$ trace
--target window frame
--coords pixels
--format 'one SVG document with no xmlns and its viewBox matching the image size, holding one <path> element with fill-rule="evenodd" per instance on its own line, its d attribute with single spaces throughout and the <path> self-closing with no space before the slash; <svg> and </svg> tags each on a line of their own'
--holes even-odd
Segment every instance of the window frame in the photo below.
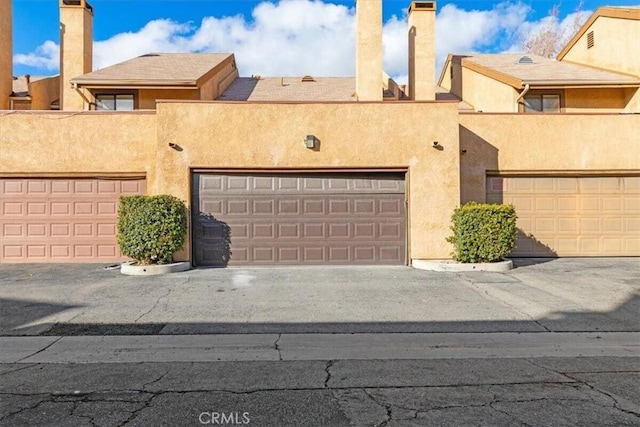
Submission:
<svg viewBox="0 0 640 427">
<path fill-rule="evenodd" d="M 556 114 L 565 112 L 565 90 L 530 90 L 519 102 L 518 109 L 519 113 L 530 114 Z M 559 107 L 558 111 L 537 111 L 525 111 L 525 99 L 528 98 L 537 97 L 540 101 L 542 109 L 544 96 L 549 96 L 551 95 L 559 97 Z"/>
<path fill-rule="evenodd" d="M 106 91 L 104 92 L 97 92 L 93 95 L 94 99 L 93 105 L 96 111 L 134 111 L 138 109 L 138 91 Z M 133 110 L 123 110 L 117 108 L 117 96 L 131 96 L 133 99 Z M 98 99 L 101 97 L 112 97 L 114 102 L 115 110 L 102 109 L 98 107 L 99 103 Z"/>
</svg>

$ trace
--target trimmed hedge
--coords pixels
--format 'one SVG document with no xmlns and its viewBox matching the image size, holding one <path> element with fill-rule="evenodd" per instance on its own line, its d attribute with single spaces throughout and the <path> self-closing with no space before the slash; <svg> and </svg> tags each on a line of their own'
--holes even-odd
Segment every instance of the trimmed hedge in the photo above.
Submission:
<svg viewBox="0 0 640 427">
<path fill-rule="evenodd" d="M 446 239 L 455 246 L 452 255 L 455 260 L 464 263 L 496 262 L 501 260 L 514 250 L 516 244 L 517 232 L 516 224 L 517 216 L 513 205 L 487 204 L 481 204 L 474 202 L 470 202 L 457 208 L 452 217 L 452 227 L 453 235 Z"/>
<path fill-rule="evenodd" d="M 187 230 L 187 210 L 184 203 L 175 197 L 169 195 L 147 196 L 124 196 L 120 198 L 117 240 L 121 251 L 124 255 L 132 258 L 142 265 L 171 263 L 174 252 L 183 247 Z"/>
</svg>

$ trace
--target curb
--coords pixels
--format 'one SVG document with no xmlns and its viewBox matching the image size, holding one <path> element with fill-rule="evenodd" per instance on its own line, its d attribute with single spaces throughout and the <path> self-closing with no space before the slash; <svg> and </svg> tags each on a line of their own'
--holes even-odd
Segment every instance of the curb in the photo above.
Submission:
<svg viewBox="0 0 640 427">
<path fill-rule="evenodd" d="M 157 265 L 136 265 L 132 263 L 123 263 L 121 267 L 121 273 L 126 275 L 143 276 L 159 275 L 186 271 L 191 269 L 191 265 L 190 262 L 177 262 L 177 263 Z"/>
<path fill-rule="evenodd" d="M 489 263 L 461 263 L 451 260 L 426 260 L 412 259 L 412 267 L 423 270 L 442 272 L 463 272 L 476 271 L 499 272 L 506 272 L 513 269 L 513 263 L 511 260 Z"/>
</svg>

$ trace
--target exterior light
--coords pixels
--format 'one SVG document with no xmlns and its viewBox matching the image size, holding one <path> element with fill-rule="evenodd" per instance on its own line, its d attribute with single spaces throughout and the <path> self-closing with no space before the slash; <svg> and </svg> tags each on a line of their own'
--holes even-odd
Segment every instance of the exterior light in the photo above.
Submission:
<svg viewBox="0 0 640 427">
<path fill-rule="evenodd" d="M 305 146 L 310 149 L 314 149 L 317 148 L 318 139 L 314 136 L 316 135 L 307 135 L 304 140 Z"/>
</svg>

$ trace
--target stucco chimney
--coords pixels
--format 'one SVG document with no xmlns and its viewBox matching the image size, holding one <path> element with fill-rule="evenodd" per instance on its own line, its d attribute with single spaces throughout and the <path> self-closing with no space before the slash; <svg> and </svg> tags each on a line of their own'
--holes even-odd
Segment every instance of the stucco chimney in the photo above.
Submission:
<svg viewBox="0 0 640 427">
<path fill-rule="evenodd" d="M 356 93 L 359 101 L 382 101 L 383 97 L 382 79 L 383 71 L 382 44 L 382 0 L 356 0 Z"/>
<path fill-rule="evenodd" d="M 93 21 L 93 7 L 85 0 L 60 0 L 60 110 L 85 110 L 85 103 L 83 97 L 70 85 L 69 80 L 92 71 Z"/>
<path fill-rule="evenodd" d="M 435 100 L 435 26 L 436 2 L 413 2 L 409 9 L 408 23 L 409 49 L 409 66 L 408 70 L 409 86 L 409 97 L 413 100 Z"/>
<path fill-rule="evenodd" d="M 10 108 L 10 98 L 13 88 L 13 65 L 12 58 L 13 54 L 12 33 L 12 0 L 0 0 L 0 110 L 6 110 Z"/>
</svg>

